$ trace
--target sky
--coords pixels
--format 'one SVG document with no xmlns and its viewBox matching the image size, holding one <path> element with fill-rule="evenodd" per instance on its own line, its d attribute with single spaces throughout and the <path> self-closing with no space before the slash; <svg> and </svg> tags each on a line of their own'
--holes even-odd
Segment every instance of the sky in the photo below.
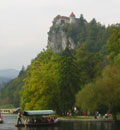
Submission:
<svg viewBox="0 0 120 130">
<path fill-rule="evenodd" d="M 74 13 L 78 19 L 82 13 L 84 17 L 87 21 L 91 21 L 94 17 L 98 22 L 107 26 L 108 25 L 114 24 L 116 23 L 120 23 L 120 0 L 0 0 L 0 69 L 7 69 L 11 68 L 13 69 L 22 70 L 21 69 L 23 65 L 26 67 L 31 64 L 31 60 L 35 58 L 42 50 L 46 48 L 48 35 L 47 34 L 54 18 L 55 17 L 59 14 L 63 16 L 69 16 L 71 12 L 75 12 Z"/>
</svg>

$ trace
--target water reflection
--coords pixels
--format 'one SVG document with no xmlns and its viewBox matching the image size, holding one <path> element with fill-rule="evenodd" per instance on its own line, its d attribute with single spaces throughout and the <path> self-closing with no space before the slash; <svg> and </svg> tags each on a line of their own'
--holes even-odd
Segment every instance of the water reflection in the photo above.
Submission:
<svg viewBox="0 0 120 130">
<path fill-rule="evenodd" d="M 99 122 L 95 121 L 74 121 L 72 122 L 63 122 L 60 127 L 63 129 L 61 130 L 120 130 L 120 122 L 108 121 L 103 122 L 105 121 L 102 122 L 98 121 Z"/>
<path fill-rule="evenodd" d="M 34 128 L 28 127 L 21 128 L 23 127 L 16 129 L 18 130 L 61 130 L 57 127 L 32 127 Z"/>
<path fill-rule="evenodd" d="M 37 127 L 24 127 L 16 128 L 14 125 L 14 124 L 17 120 L 17 115 L 12 115 L 13 114 L 9 115 L 3 115 L 4 123 L 2 124 L 0 124 L 0 130 L 120 130 L 120 122 L 108 121 L 102 121 L 104 122 L 96 121 L 61 121 L 59 125 L 58 126 L 54 126 L 48 127 L 49 126 Z"/>
</svg>

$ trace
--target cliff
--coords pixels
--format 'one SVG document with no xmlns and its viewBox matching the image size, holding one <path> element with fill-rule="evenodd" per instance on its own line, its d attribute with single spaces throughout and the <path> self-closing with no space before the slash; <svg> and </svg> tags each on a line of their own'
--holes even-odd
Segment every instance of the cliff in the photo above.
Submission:
<svg viewBox="0 0 120 130">
<path fill-rule="evenodd" d="M 66 33 L 60 28 L 59 28 L 57 32 L 54 30 L 53 30 L 49 33 L 48 40 L 48 48 L 53 48 L 51 49 L 55 52 L 60 52 L 64 50 L 66 50 L 64 49 L 68 46 L 73 49 L 75 48 L 75 44 L 72 38 L 71 37 L 67 37 Z"/>
<path fill-rule="evenodd" d="M 52 27 L 51 27 L 49 32 L 48 33 L 48 47 L 53 49 L 54 52 L 60 52 L 64 50 L 66 50 L 64 49 L 68 46 L 73 49 L 75 48 L 75 44 L 73 39 L 70 36 L 66 35 L 66 33 L 64 29 L 62 28 L 66 25 L 68 25 L 77 24 L 78 20 L 79 19 L 75 18 L 75 16 L 73 12 L 72 12 L 69 17 L 63 16 L 61 16 L 59 15 L 54 18 Z"/>
<path fill-rule="evenodd" d="M 68 47 L 72 49 L 76 48 L 77 46 L 85 43 L 86 44 L 86 48 L 91 52 L 96 52 L 101 51 L 105 44 L 107 39 L 108 39 L 109 34 L 105 26 L 103 25 L 102 25 L 94 19 L 93 19 L 89 22 L 87 22 L 86 18 L 85 20 L 82 14 L 79 19 L 74 17 L 76 16 L 73 14 L 71 14 L 70 17 L 62 16 L 59 15 L 55 17 L 53 21 L 53 25 L 51 27 L 49 32 L 48 33 L 48 48 L 53 48 L 51 49 L 55 52 L 60 52 L 64 50 L 65 50 L 66 47 Z"/>
</svg>

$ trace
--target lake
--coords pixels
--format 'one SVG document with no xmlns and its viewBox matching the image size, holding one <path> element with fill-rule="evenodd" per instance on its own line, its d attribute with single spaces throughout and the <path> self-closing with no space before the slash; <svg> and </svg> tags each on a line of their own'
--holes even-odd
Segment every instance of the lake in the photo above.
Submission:
<svg viewBox="0 0 120 130">
<path fill-rule="evenodd" d="M 61 121 L 59 125 L 57 126 L 47 127 L 45 126 L 40 128 L 40 127 L 27 128 L 21 127 L 23 128 L 18 128 L 14 127 L 14 124 L 17 120 L 17 115 L 11 114 L 3 114 L 4 123 L 2 124 L 0 124 L 0 130 L 120 130 L 120 122 L 108 121 L 101 122 L 99 121 L 100 122 L 92 121 Z"/>
</svg>

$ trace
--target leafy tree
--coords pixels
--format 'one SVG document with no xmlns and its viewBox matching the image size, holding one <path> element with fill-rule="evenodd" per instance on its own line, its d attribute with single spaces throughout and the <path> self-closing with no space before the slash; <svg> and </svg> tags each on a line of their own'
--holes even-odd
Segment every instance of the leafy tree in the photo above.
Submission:
<svg viewBox="0 0 120 130">
<path fill-rule="evenodd" d="M 75 102 L 75 95 L 79 88 L 79 80 L 78 75 L 77 68 L 73 59 L 73 57 L 69 49 L 65 49 L 67 50 L 58 56 L 50 50 L 47 50 L 43 52 L 32 62 L 31 66 L 29 66 L 26 77 L 24 81 L 24 87 L 22 96 L 21 101 L 21 107 L 25 110 L 32 109 L 30 110 L 39 109 L 51 109 L 55 110 L 58 114 L 66 114 L 67 111 L 72 110 Z"/>
<path fill-rule="evenodd" d="M 103 80 L 106 76 L 98 79 L 94 84 L 93 83 L 86 85 L 89 87 L 84 87 L 84 85 L 93 81 L 98 76 L 99 76 L 102 70 L 105 66 L 109 64 L 108 57 L 109 56 L 111 61 L 119 67 L 120 67 L 120 54 L 119 50 L 120 32 L 120 25 L 118 24 L 110 26 L 106 28 L 106 27 L 102 25 L 94 19 L 88 23 L 82 14 L 78 20 L 77 24 L 66 24 L 58 26 L 51 26 L 49 34 L 53 31 L 57 33 L 61 30 L 63 30 L 68 38 L 72 38 L 75 44 L 78 45 L 73 51 L 69 48 L 59 54 L 53 53 L 51 49 L 43 50 L 33 61 L 32 59 L 31 65 L 28 66 L 27 70 L 23 67 L 19 74 L 19 76 L 6 85 L 0 92 L 0 105 L 7 104 L 11 104 L 16 107 L 21 103 L 22 108 L 26 110 L 31 109 L 52 109 L 56 110 L 60 114 L 66 114 L 67 111 L 72 111 L 74 106 L 75 100 L 75 95 L 81 88 L 85 88 L 80 93 L 86 93 L 86 103 L 88 98 L 89 109 L 93 110 L 98 109 L 102 110 L 104 107 L 104 111 L 108 109 L 110 105 L 104 103 L 98 102 L 94 102 L 95 105 L 89 104 L 89 100 L 91 100 L 95 91 L 98 93 L 97 87 L 94 89 L 93 85 L 100 86 L 97 84 L 101 84 L 101 90 L 104 85 L 105 80 Z M 111 36 L 107 45 L 106 43 L 110 34 Z M 68 42 L 67 46 L 68 48 L 70 44 Z M 22 95 L 21 101 L 19 100 Z M 112 33 L 108 30 L 112 30 Z M 108 46 L 108 51 L 106 50 Z M 22 88 L 22 93 L 20 92 Z M 85 96 L 81 94 L 83 96 L 81 99 Z M 49 39 L 52 37 L 48 37 Z M 92 94 L 88 93 L 91 92 Z M 61 47 L 60 48 L 62 51 Z M 24 79 L 24 84 L 23 82 Z M 99 103 L 99 108 L 98 106 Z"/>
<path fill-rule="evenodd" d="M 89 83 L 91 84 L 86 85 L 86 87 L 82 89 L 83 90 L 79 92 L 76 97 L 76 104 L 80 107 L 85 110 L 93 111 L 97 111 L 101 109 L 102 107 L 106 108 L 106 111 L 111 112 L 113 116 L 113 119 L 117 120 L 116 119 L 116 115 L 119 111 L 120 113 L 120 104 L 119 99 L 120 101 L 120 94 L 119 96 L 120 90 L 120 72 L 116 66 L 114 65 L 109 65 L 104 71 L 102 75 L 103 76 L 99 78 L 93 83 Z"/>
<path fill-rule="evenodd" d="M 111 29 L 111 33 L 112 32 L 110 37 L 108 41 L 108 48 L 109 54 L 109 58 L 113 61 L 115 57 L 119 54 L 120 54 L 120 26 L 119 26 L 115 28 L 114 28 Z"/>
<path fill-rule="evenodd" d="M 98 75 L 99 75 L 102 69 L 102 60 L 99 54 L 97 53 L 89 52 L 86 46 L 88 46 L 85 43 L 84 44 L 77 47 L 75 51 L 75 55 L 77 63 L 77 64 L 79 71 L 80 84 L 83 86 L 85 84 L 91 81 Z"/>
<path fill-rule="evenodd" d="M 29 67 L 27 73 L 26 77 L 24 81 L 24 87 L 22 96 L 21 101 L 21 107 L 25 110 L 29 110 L 29 109 L 33 110 L 40 109 L 51 109 L 56 110 L 57 108 L 57 91 L 58 93 L 57 86 L 57 75 L 58 77 L 57 70 L 57 63 L 56 61 L 57 55 L 53 54 L 54 53 L 50 50 L 44 50 L 32 63 Z"/>
<path fill-rule="evenodd" d="M 59 100 L 59 105 L 61 114 L 65 114 L 64 115 L 70 110 L 71 111 L 73 111 L 73 109 L 75 101 L 75 95 L 80 88 L 79 81 L 78 69 L 76 65 L 76 61 L 71 52 L 69 48 L 65 48 L 67 49 L 61 54 L 61 58 L 59 64 L 59 76 L 60 74 L 58 82 L 59 90 L 59 96 L 58 94 Z"/>
</svg>

